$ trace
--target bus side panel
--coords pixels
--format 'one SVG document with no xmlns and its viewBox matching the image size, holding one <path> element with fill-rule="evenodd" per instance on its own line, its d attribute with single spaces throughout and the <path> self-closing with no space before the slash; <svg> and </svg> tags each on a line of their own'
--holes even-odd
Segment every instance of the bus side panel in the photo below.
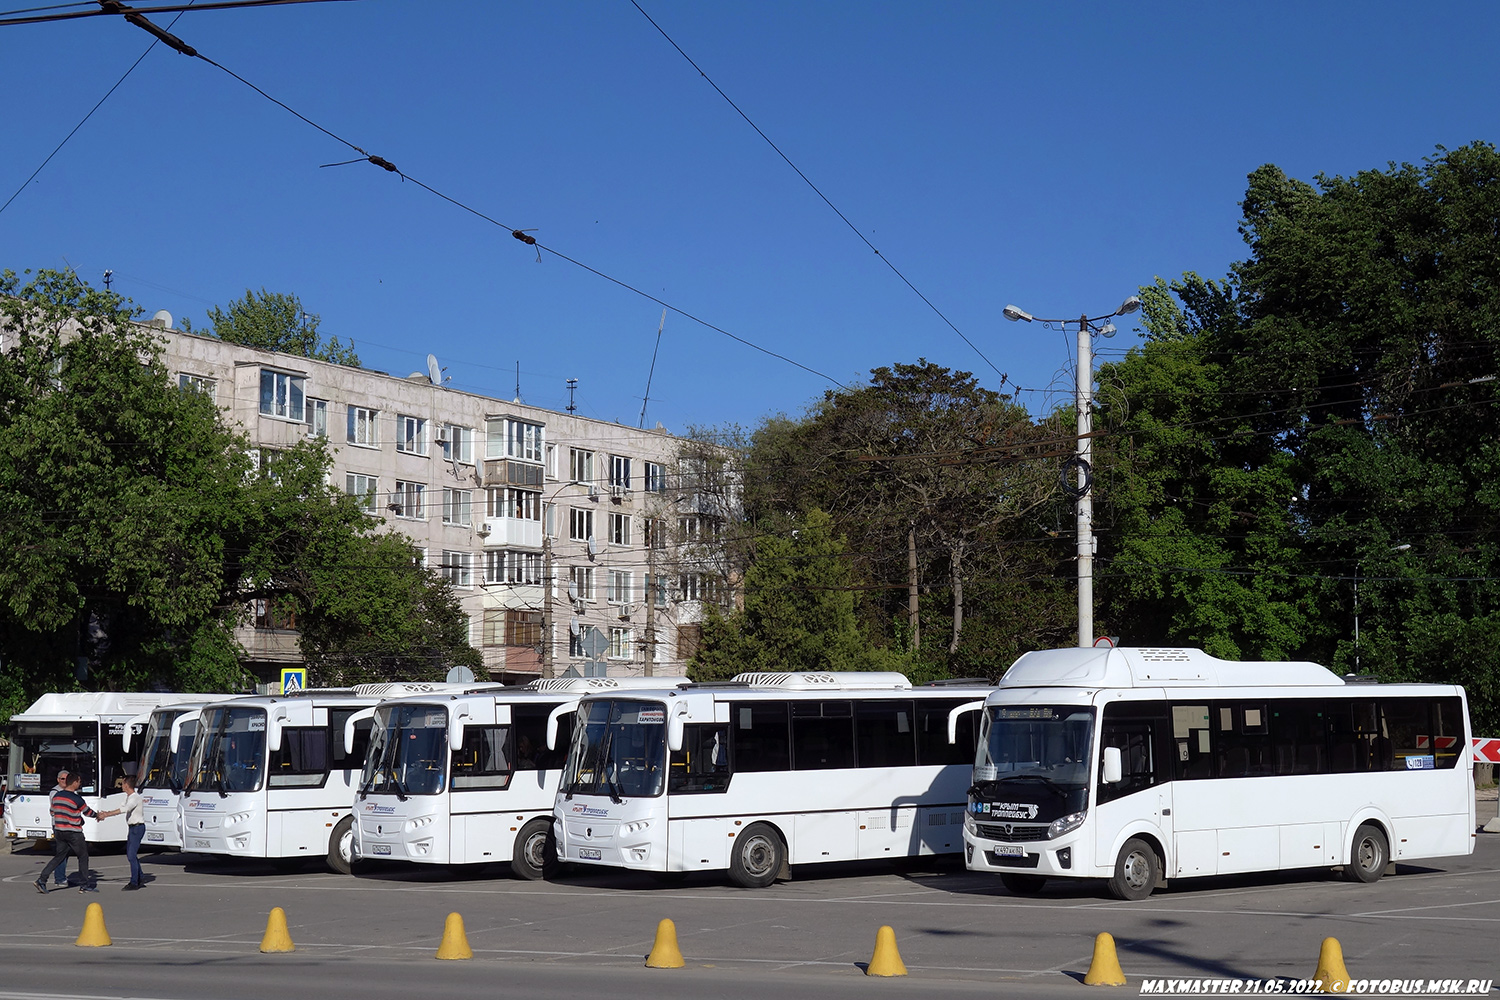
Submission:
<svg viewBox="0 0 1500 1000">
<path fill-rule="evenodd" d="M 1455 767 L 1444 771 L 1420 770 L 1390 773 L 1390 778 L 1401 782 L 1402 787 L 1389 797 L 1394 828 L 1390 854 L 1394 860 L 1429 858 L 1470 854 L 1474 848 L 1474 800 L 1470 767 Z"/>
<path fill-rule="evenodd" d="M 726 870 L 729 865 L 730 821 L 722 819 L 701 819 L 675 820 L 669 822 L 668 845 L 669 856 L 668 871 Z"/>
<path fill-rule="evenodd" d="M 917 811 L 915 807 L 894 805 L 889 808 L 865 811 L 860 815 L 859 854 L 860 858 L 899 857 L 910 855 L 917 816 Z"/>
<path fill-rule="evenodd" d="M 795 864 L 853 860 L 858 854 L 858 813 L 850 811 L 797 814 L 793 819 L 789 850 L 791 863 Z"/>
</svg>

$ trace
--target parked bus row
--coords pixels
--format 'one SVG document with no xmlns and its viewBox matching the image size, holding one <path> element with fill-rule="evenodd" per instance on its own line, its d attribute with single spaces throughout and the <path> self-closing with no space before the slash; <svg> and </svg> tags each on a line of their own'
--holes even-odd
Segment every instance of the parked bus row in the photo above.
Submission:
<svg viewBox="0 0 1500 1000">
<path fill-rule="evenodd" d="M 45 798 L 61 767 L 82 775 L 91 805 L 104 810 L 121 774 L 135 772 L 148 805 L 146 843 L 198 853 L 298 863 L 315 856 L 342 872 L 388 860 L 454 866 L 504 861 L 521 878 L 543 878 L 561 864 L 611 866 L 665 876 L 721 870 L 737 885 L 759 888 L 815 863 L 961 853 L 971 870 L 995 873 L 1015 893 L 1034 893 L 1052 878 L 1103 878 L 1117 897 L 1139 900 L 1176 877 L 1339 866 L 1349 878 L 1374 882 L 1392 862 L 1472 853 L 1475 825 L 1467 703 L 1459 686 L 1355 683 L 1312 663 L 1233 663 L 1190 649 L 1069 649 L 1025 653 L 993 688 L 965 682 L 915 686 L 899 673 L 755 673 L 712 684 L 668 678 L 542 680 L 525 686 L 389 684 L 276 696 L 156 695 L 48 695 L 13 722 L 5 832 L 13 844 L 50 835 Z M 87 826 L 90 841 L 124 840 L 116 819 Z"/>
</svg>

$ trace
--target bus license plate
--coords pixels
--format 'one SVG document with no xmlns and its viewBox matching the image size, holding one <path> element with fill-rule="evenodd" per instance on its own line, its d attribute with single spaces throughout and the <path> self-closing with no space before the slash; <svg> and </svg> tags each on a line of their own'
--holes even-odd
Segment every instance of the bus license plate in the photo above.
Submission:
<svg viewBox="0 0 1500 1000">
<path fill-rule="evenodd" d="M 164 832 L 148 832 L 144 838 L 149 842 L 164 842 Z"/>
<path fill-rule="evenodd" d="M 992 852 L 998 857 L 1025 858 L 1027 853 L 1023 847 L 1016 845 L 997 845 Z"/>
<path fill-rule="evenodd" d="M 207 840 L 195 839 L 191 842 L 194 848 L 209 848 L 211 843 Z"/>
<path fill-rule="evenodd" d="M 372 848 L 373 855 L 380 856 L 390 856 L 392 852 L 391 845 L 385 844 L 374 844 Z"/>
<path fill-rule="evenodd" d="M 600 849 L 580 848 L 579 853 L 580 859 L 587 860 L 602 860 L 602 854 Z"/>
<path fill-rule="evenodd" d="M 40 829 L 27 829 L 26 834 L 27 838 L 46 839 L 50 837 L 50 833 L 48 831 Z"/>
</svg>

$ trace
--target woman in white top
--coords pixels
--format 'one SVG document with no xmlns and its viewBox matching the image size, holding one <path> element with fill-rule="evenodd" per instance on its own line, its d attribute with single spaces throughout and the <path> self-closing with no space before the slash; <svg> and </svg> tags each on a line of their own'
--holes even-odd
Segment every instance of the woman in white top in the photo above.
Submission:
<svg viewBox="0 0 1500 1000">
<path fill-rule="evenodd" d="M 135 779 L 129 775 L 122 779 L 122 788 L 126 798 L 117 811 L 125 816 L 127 827 L 126 855 L 130 865 L 130 880 L 123 890 L 128 891 L 141 889 L 145 885 L 138 857 L 138 853 L 145 831 L 144 803 L 136 788 Z"/>
</svg>

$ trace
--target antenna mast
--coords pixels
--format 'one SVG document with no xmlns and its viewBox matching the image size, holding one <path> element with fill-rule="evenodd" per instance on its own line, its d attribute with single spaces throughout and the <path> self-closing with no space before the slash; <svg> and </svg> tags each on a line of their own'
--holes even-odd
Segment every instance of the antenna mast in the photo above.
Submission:
<svg viewBox="0 0 1500 1000">
<path fill-rule="evenodd" d="M 654 368 L 659 350 L 660 343 L 666 315 L 666 309 L 664 308 L 660 322 L 647 382 L 639 426 L 643 429 L 645 421 L 651 383 L 654 376 Z"/>
<path fill-rule="evenodd" d="M 568 378 L 566 383 L 569 394 L 569 401 L 566 408 L 567 412 L 572 413 L 576 412 L 575 394 L 579 379 L 575 378 Z"/>
</svg>

